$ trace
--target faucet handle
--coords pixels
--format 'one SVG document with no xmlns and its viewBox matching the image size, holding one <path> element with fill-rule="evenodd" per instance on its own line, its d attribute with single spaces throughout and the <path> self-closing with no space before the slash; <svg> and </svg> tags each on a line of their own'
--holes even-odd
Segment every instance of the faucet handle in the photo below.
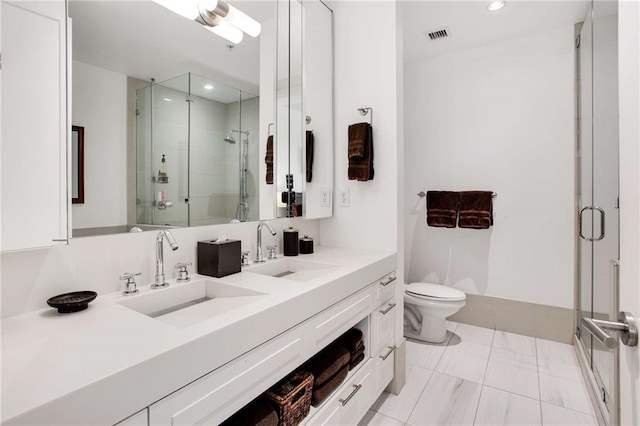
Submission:
<svg viewBox="0 0 640 426">
<path fill-rule="evenodd" d="M 139 293 L 136 286 L 135 276 L 141 275 L 141 273 L 132 273 L 126 272 L 120 276 L 120 280 L 125 281 L 125 290 L 121 293 L 124 295 L 131 295 Z"/>
<path fill-rule="evenodd" d="M 249 263 L 250 253 L 249 251 L 242 251 L 241 256 L 241 266 L 249 266 L 250 262 Z"/>
<path fill-rule="evenodd" d="M 278 245 L 271 246 L 269 245 L 267 246 L 268 254 L 268 259 L 277 259 L 277 253 Z"/>
<path fill-rule="evenodd" d="M 175 265 L 175 269 L 178 269 L 178 277 L 176 281 L 179 282 L 185 282 L 190 281 L 190 279 L 188 275 L 188 266 L 190 266 L 193 264 L 190 262 L 181 262 L 183 263 L 178 263 Z"/>
</svg>

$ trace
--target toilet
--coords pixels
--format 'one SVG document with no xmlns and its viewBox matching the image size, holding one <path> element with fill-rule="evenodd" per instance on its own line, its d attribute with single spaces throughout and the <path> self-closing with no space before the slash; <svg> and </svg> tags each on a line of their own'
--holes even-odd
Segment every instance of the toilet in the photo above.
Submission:
<svg viewBox="0 0 640 426">
<path fill-rule="evenodd" d="M 434 343 L 441 343 L 447 339 L 446 318 L 452 315 L 465 306 L 466 295 L 462 291 L 445 285 L 419 282 L 414 282 L 405 286 L 404 296 L 405 308 L 405 336 L 419 340 Z"/>
</svg>

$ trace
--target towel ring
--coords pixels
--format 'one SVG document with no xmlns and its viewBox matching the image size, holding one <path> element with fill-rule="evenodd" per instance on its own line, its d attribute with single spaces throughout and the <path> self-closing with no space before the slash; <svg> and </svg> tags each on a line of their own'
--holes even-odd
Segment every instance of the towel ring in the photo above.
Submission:
<svg viewBox="0 0 640 426">
<path fill-rule="evenodd" d="M 369 118 L 369 124 L 372 125 L 373 117 L 373 108 L 369 107 L 361 107 L 357 109 L 362 116 L 364 116 L 370 113 Z"/>
</svg>

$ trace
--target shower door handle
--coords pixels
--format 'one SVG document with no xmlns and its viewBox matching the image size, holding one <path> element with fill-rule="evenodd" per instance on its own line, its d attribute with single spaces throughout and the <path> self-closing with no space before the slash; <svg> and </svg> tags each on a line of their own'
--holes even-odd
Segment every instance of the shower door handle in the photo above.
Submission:
<svg viewBox="0 0 640 426">
<path fill-rule="evenodd" d="M 636 346 L 638 342 L 638 331 L 636 318 L 631 313 L 622 311 L 618 315 L 618 321 L 609 321 L 587 318 L 582 318 L 582 323 L 585 327 L 597 340 L 608 348 L 613 349 L 618 346 L 617 337 L 609 335 L 605 330 L 613 330 L 619 333 L 620 340 L 627 346 Z"/>
<path fill-rule="evenodd" d="M 581 209 L 579 213 L 579 233 L 580 237 L 586 241 L 597 241 L 602 240 L 605 236 L 605 212 L 603 208 L 592 206 L 588 206 Z M 585 210 L 598 211 L 600 214 L 600 235 L 597 237 L 585 237 L 583 234 L 583 214 Z"/>
</svg>

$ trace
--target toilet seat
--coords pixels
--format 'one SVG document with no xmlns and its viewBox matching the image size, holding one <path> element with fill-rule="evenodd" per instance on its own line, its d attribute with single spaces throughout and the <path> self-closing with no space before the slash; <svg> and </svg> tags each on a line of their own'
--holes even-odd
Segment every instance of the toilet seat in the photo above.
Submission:
<svg viewBox="0 0 640 426">
<path fill-rule="evenodd" d="M 405 293 L 413 297 L 420 299 L 443 302 L 457 302 L 464 301 L 466 297 L 465 293 L 457 289 L 447 286 L 438 284 L 418 282 L 414 282 L 406 286 Z"/>
</svg>

